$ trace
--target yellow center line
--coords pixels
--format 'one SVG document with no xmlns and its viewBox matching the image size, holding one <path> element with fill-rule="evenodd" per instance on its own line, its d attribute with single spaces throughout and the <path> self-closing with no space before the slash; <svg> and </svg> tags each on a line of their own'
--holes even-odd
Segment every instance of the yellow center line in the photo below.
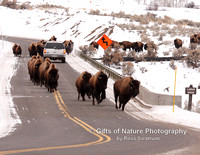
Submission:
<svg viewBox="0 0 200 155">
<path fill-rule="evenodd" d="M 80 126 L 88 132 L 93 135 L 97 137 L 98 139 L 98 140 L 86 143 L 80 144 L 69 145 L 63 146 L 54 146 L 50 147 L 36 148 L 27 149 L 15 150 L 4 151 L 0 151 L 0 154 L 8 154 L 21 153 L 25 152 L 42 151 L 53 150 L 58 149 L 73 148 L 80 147 L 84 147 L 93 145 L 97 145 L 105 143 L 110 141 L 111 139 L 110 137 L 104 134 L 100 133 L 97 132 L 96 129 L 86 123 L 82 121 L 76 117 L 72 116 L 69 115 L 70 111 L 64 102 L 59 92 L 57 91 L 55 92 L 54 93 L 54 97 L 59 108 L 66 116 L 67 117 L 78 125 Z M 71 115 L 73 115 L 72 113 Z"/>
</svg>

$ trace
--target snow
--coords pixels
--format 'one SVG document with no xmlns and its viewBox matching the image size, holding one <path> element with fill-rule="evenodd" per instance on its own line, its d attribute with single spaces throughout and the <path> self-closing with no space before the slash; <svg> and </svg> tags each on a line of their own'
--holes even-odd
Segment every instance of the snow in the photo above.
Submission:
<svg viewBox="0 0 200 155">
<path fill-rule="evenodd" d="M 0 138 L 5 136 L 14 131 L 17 123 L 21 123 L 21 122 L 18 115 L 17 115 L 13 101 L 13 99 L 10 93 L 11 86 L 10 83 L 11 77 L 15 74 L 16 70 L 14 67 L 17 61 L 17 58 L 14 58 L 12 53 L 11 48 L 12 44 L 4 41 L 0 41 L 0 65 L 3 66 L 0 70 L 1 74 L 0 79 Z"/>
<path fill-rule="evenodd" d="M 137 3 L 131 0 L 112 0 L 108 1 L 102 0 L 91 1 L 85 0 L 69 0 L 64 3 L 60 0 L 55 1 L 53 0 L 46 1 L 40 0 L 31 1 L 31 5 L 46 4 L 47 2 L 50 4 L 61 5 L 70 9 L 67 13 L 64 9 L 59 9 L 55 8 L 46 10 L 41 8 L 34 8 L 30 10 L 14 10 L 0 6 L 0 18 L 2 22 L 0 24 L 0 34 L 4 35 L 42 39 L 49 39 L 53 34 L 61 41 L 68 39 L 74 40 L 76 50 L 82 45 L 88 45 L 93 40 L 99 40 L 98 35 L 104 32 L 105 28 L 110 28 L 106 33 L 107 36 L 114 25 L 113 33 L 109 35 L 109 38 L 118 41 L 128 40 L 133 41 L 140 41 L 140 36 L 137 31 L 131 30 L 123 30 L 119 27 L 115 25 L 119 24 L 130 23 L 137 26 L 141 23 L 135 22 L 131 22 L 127 19 L 119 18 L 114 18 L 111 16 L 100 16 L 88 14 L 91 10 L 99 9 L 103 13 L 107 13 L 124 11 L 126 13 L 141 15 L 149 12 L 144 9 L 147 7 L 142 5 L 138 6 Z M 10 94 L 10 80 L 17 70 L 14 67 L 18 59 L 18 58 L 13 57 L 11 49 L 13 44 L 5 41 L 0 41 L 0 62 L 5 64 L 6 71 L 10 71 L 6 74 L 3 74 L 0 78 L 0 94 L 1 98 L 0 103 L 0 137 L 4 137 L 14 131 L 17 123 L 21 123 L 20 119 L 16 112 L 12 97 Z M 173 123 L 200 129 L 200 114 L 187 111 L 175 106 L 175 112 L 172 112 L 173 106 L 158 106 L 146 105 L 141 107 L 138 103 L 131 101 L 126 105 L 125 112 L 138 119 L 146 119 Z M 154 63 L 150 62 L 142 62 L 138 63 L 134 63 L 135 70 L 133 77 L 141 81 L 141 84 L 150 90 L 159 93 L 173 95 L 174 93 L 175 70 L 170 67 L 168 62 L 158 62 Z M 176 95 L 182 95 L 182 106 L 188 102 L 188 95 L 185 95 L 185 87 L 187 87 L 191 84 L 196 88 L 200 83 L 199 78 L 200 70 L 188 68 L 184 63 L 176 61 L 174 62 L 177 67 L 177 72 Z M 153 11 L 150 13 L 154 13 L 163 18 L 166 15 L 176 20 L 183 19 L 189 19 L 198 22 L 198 14 L 200 14 L 200 9 L 172 8 L 159 8 L 161 11 Z M 78 57 L 74 50 L 72 55 L 67 56 L 66 61 L 76 70 L 81 73 L 83 71 L 87 70 L 94 74 L 98 71 L 89 64 Z M 188 36 L 179 36 L 171 37 L 169 34 L 164 37 L 164 41 L 170 41 L 170 45 L 161 45 L 159 48 L 159 56 L 163 56 L 163 52 L 174 48 L 173 45 L 173 40 L 177 37 L 183 39 L 185 48 L 189 46 L 189 41 Z M 113 92 L 112 88 L 114 81 L 110 78 L 106 92 L 107 92 L 107 96 L 114 104 Z M 197 89 L 197 94 L 193 96 L 193 107 L 198 107 L 200 103 L 200 91 Z M 101 47 L 97 52 L 96 57 L 102 56 L 104 51 Z M 150 35 L 151 39 L 156 43 L 160 43 L 157 38 Z M 28 0 L 18 0 L 19 4 Z M 5 73 L 4 68 L 0 68 L 1 73 Z M 142 72 L 142 67 L 148 71 L 143 73 Z M 118 72 L 122 73 L 121 71 L 114 68 L 111 68 Z M 154 23 L 149 23 L 149 26 L 154 26 Z M 151 30 L 146 33 L 153 33 Z M 169 88 L 169 91 L 168 91 L 164 88 Z M 173 29 L 174 25 L 171 26 Z"/>
</svg>

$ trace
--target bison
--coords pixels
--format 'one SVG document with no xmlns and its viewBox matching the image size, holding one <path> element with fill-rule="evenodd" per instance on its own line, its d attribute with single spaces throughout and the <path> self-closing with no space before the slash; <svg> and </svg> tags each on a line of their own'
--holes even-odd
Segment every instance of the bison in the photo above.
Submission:
<svg viewBox="0 0 200 155">
<path fill-rule="evenodd" d="M 41 56 L 43 56 L 43 52 L 44 46 L 42 43 L 37 43 L 36 46 L 36 52 Z"/>
<path fill-rule="evenodd" d="M 182 47 L 182 40 L 177 38 L 174 40 L 175 49 L 176 47 L 177 49 L 181 47 Z"/>
<path fill-rule="evenodd" d="M 138 52 L 143 51 L 143 46 L 145 45 L 141 42 L 137 41 L 138 42 L 133 42 L 133 49 L 136 51 L 134 52 Z"/>
<path fill-rule="evenodd" d="M 56 41 L 57 39 L 54 35 L 48 40 L 51 41 Z"/>
<path fill-rule="evenodd" d="M 94 76 L 91 77 L 89 81 L 89 85 L 91 90 L 93 102 L 93 106 L 95 103 L 94 99 L 96 98 L 98 104 L 100 104 L 103 100 L 104 99 L 106 98 L 106 94 L 105 90 L 107 87 L 107 83 L 109 76 L 108 76 L 102 71 L 97 72 Z"/>
<path fill-rule="evenodd" d="M 59 72 L 57 71 L 59 71 L 56 67 L 54 63 L 51 63 L 47 71 L 45 72 L 44 77 L 45 81 L 45 85 L 50 93 L 53 92 L 55 91 L 53 90 L 57 91 L 58 82 L 59 76 Z"/>
<path fill-rule="evenodd" d="M 200 44 L 200 33 L 196 34 L 198 33 L 194 33 L 191 37 L 190 35 L 190 42 L 191 44 L 194 43 Z"/>
<path fill-rule="evenodd" d="M 15 43 L 12 48 L 13 52 L 14 55 L 17 56 L 21 56 L 22 50 L 21 46 Z"/>
<path fill-rule="evenodd" d="M 43 84 L 44 86 L 44 75 L 47 70 L 49 67 L 51 63 L 50 59 L 48 58 L 46 58 L 44 62 L 40 65 L 39 70 L 40 84 L 41 88 L 42 86 Z"/>
<path fill-rule="evenodd" d="M 110 46 L 112 47 L 110 48 L 120 48 L 120 46 L 119 42 L 112 40 L 112 42 Z"/>
<path fill-rule="evenodd" d="M 127 51 L 126 50 L 128 49 L 130 50 L 135 48 L 133 48 L 134 46 L 135 45 L 131 42 L 127 41 L 123 41 L 118 43 L 122 46 L 123 46 L 123 50 Z"/>
<path fill-rule="evenodd" d="M 28 48 L 29 54 L 31 58 L 33 55 L 37 55 L 37 47 L 35 43 L 31 43 Z"/>
<path fill-rule="evenodd" d="M 77 78 L 77 79 L 75 83 L 76 87 L 77 87 L 78 95 L 78 101 L 80 97 L 80 93 L 82 97 L 82 100 L 85 101 L 85 93 L 88 97 L 89 99 L 91 95 L 91 93 L 89 85 L 89 80 L 92 76 L 89 72 L 85 71 Z"/>
<path fill-rule="evenodd" d="M 43 39 L 39 41 L 38 40 L 37 44 L 40 43 L 42 43 L 44 47 L 46 45 L 46 41 Z"/>
<path fill-rule="evenodd" d="M 13 52 L 14 55 L 15 53 L 15 51 L 18 45 L 18 44 L 15 43 L 12 48 Z"/>
<path fill-rule="evenodd" d="M 122 111 L 124 111 L 125 106 L 128 101 L 129 101 L 131 97 L 134 97 L 138 95 L 139 93 L 139 88 L 140 82 L 136 80 L 135 80 L 131 77 L 124 77 L 124 78 L 117 80 L 114 84 L 114 94 L 116 106 L 116 109 L 118 109 L 117 101 L 119 96 L 119 109 L 120 109 L 122 105 Z"/>
<path fill-rule="evenodd" d="M 67 55 L 68 54 L 69 54 L 73 51 L 74 43 L 72 40 L 67 41 L 69 40 L 65 40 L 63 43 L 65 47 Z"/>
<path fill-rule="evenodd" d="M 31 67 L 32 71 L 32 80 L 34 84 L 35 86 L 35 84 L 38 85 L 40 84 L 39 69 L 40 65 L 44 62 L 39 58 L 37 58 L 36 60 L 35 58 L 35 62 L 34 60 Z"/>
<path fill-rule="evenodd" d="M 98 50 L 99 46 L 99 44 L 97 42 L 93 41 L 90 43 L 90 46 L 92 46 Z"/>
<path fill-rule="evenodd" d="M 33 79 L 32 66 L 36 60 L 37 58 L 35 54 L 33 57 L 32 55 L 32 57 L 28 62 L 28 71 L 30 76 L 30 80 L 32 80 Z"/>
</svg>

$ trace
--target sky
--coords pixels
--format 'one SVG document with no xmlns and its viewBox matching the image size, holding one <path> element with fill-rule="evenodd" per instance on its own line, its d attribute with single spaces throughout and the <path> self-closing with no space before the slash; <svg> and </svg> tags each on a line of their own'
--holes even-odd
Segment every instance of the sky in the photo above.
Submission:
<svg viewBox="0 0 200 155">
<path fill-rule="evenodd" d="M 94 4 L 85 0 L 75 1 L 69 0 L 62 4 L 63 1 L 57 0 L 56 3 L 52 0 L 47 2 L 58 5 L 61 4 L 65 6 L 70 7 L 70 16 L 63 10 L 58 9 L 46 10 L 42 9 L 24 10 L 13 10 L 0 6 L 0 18 L 3 22 L 0 23 L 0 34 L 13 36 L 42 39 L 48 39 L 54 34 L 61 41 L 69 38 L 75 42 L 75 49 L 79 49 L 79 46 L 89 44 L 89 40 L 101 33 L 104 29 L 117 23 L 129 23 L 126 19 L 114 19 L 108 16 L 93 16 L 86 13 L 92 9 L 99 9 L 103 12 L 109 13 L 113 11 L 119 12 L 120 10 L 128 13 L 137 14 L 146 14 L 145 6 L 137 7 L 131 7 L 132 0 L 122 4 L 120 2 L 115 0 L 115 4 L 113 7 L 113 1 L 97 1 L 99 2 Z M 0 137 L 3 137 L 14 132 L 17 123 L 21 123 L 20 118 L 16 112 L 10 91 L 10 80 L 17 70 L 15 66 L 20 58 L 13 57 L 11 49 L 13 44 L 5 41 L 0 41 L 0 62 L 6 64 L 6 68 L 9 72 L 3 76 L 1 76 L 0 83 L 1 96 L 0 107 Z M 200 113 L 190 112 L 175 106 L 175 112 L 172 112 L 172 105 L 166 106 L 157 106 L 147 105 L 152 108 L 145 109 L 133 101 L 130 101 L 126 106 L 125 112 L 138 119 L 146 119 L 174 123 L 200 129 Z M 148 62 L 142 62 L 135 65 L 135 71 L 133 75 L 136 79 L 140 80 L 142 85 L 157 93 L 174 94 L 174 85 L 175 71 L 169 67 L 169 62 L 158 62 L 154 63 Z M 199 85 L 199 69 L 193 69 L 189 68 L 184 64 L 179 62 L 175 62 L 177 68 L 177 80 L 176 95 L 182 95 L 183 101 L 182 100 L 183 105 L 188 102 L 188 95 L 184 95 L 185 88 L 191 84 L 196 87 Z M 169 8 L 165 11 L 156 11 L 157 14 L 162 17 L 167 14 L 169 16 L 175 19 L 188 19 L 195 21 L 199 20 L 198 15 L 200 14 L 200 10 L 194 9 L 176 8 L 178 9 Z M 66 61 L 76 70 L 80 73 L 85 70 L 89 70 L 94 75 L 97 71 L 95 68 L 79 58 L 76 54 L 74 49 L 73 54 L 66 57 Z M 120 41 L 123 40 L 137 40 L 141 38 L 136 33 L 126 30 L 122 31 L 119 27 L 114 27 L 113 33 L 109 36 L 111 39 Z M 113 86 L 114 81 L 110 78 L 107 90 L 107 97 L 114 103 L 112 86 Z M 198 108 L 200 103 L 199 100 L 200 93 L 197 89 L 197 95 L 194 96 L 193 101 L 193 107 Z M 99 48 L 95 57 L 99 57 L 103 55 L 103 49 Z M 161 56 L 163 51 L 168 50 L 169 47 L 162 46 L 159 53 Z M 182 37 L 186 47 L 189 43 L 188 38 Z M 143 67 L 147 68 L 147 72 L 141 74 L 141 68 Z M 42 1 L 32 1 L 32 4 L 37 4 Z M 0 68 L 0 73 L 5 73 L 4 68 Z M 165 87 L 169 87 L 169 92 L 164 91 Z M 122 71 L 115 68 L 111 68 L 120 73 Z M 95 30 L 93 34 L 89 35 L 93 30 Z M 169 40 L 169 39 L 173 40 L 175 38 L 165 38 Z M 23 2 L 23 0 L 18 0 L 18 2 Z M 171 44 L 169 48 L 174 48 Z M 102 28 L 95 29 L 100 26 Z M 152 39 L 156 41 L 156 37 Z M 158 79 L 154 77 L 157 75 Z"/>
</svg>

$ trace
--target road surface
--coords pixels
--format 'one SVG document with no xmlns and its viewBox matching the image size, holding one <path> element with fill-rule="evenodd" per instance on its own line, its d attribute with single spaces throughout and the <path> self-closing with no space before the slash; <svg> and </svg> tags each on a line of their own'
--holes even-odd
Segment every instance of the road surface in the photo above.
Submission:
<svg viewBox="0 0 200 155">
<path fill-rule="evenodd" d="M 38 40 L 22 38 L 8 37 L 6 40 L 20 44 L 22 47 L 23 53 L 21 58 L 19 58 L 17 65 L 18 70 L 11 80 L 11 92 L 16 110 L 23 124 L 18 124 L 15 131 L 8 136 L 0 139 L 0 154 L 57 154 L 61 155 L 72 154 L 128 154 L 147 155 L 160 154 L 168 152 L 175 154 L 199 154 L 200 135 L 198 131 L 195 131 L 185 127 L 164 123 L 142 120 L 137 120 L 124 112 L 116 109 L 113 103 L 107 99 L 99 105 L 92 106 L 92 101 L 86 98 L 85 102 L 77 100 L 77 91 L 75 85 L 75 81 L 79 75 L 66 61 L 66 63 L 54 62 L 59 70 L 60 79 L 59 80 L 58 91 L 50 94 L 45 87 L 36 86 L 30 81 L 27 67 L 27 63 L 30 58 L 28 52 L 28 47 L 31 42 L 35 42 Z"/>
</svg>

